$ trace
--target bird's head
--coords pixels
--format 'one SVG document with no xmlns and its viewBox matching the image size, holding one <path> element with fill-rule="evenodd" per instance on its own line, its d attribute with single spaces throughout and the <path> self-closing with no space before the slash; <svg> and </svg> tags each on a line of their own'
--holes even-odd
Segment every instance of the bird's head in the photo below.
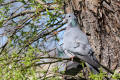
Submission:
<svg viewBox="0 0 120 80">
<path fill-rule="evenodd" d="M 77 19 L 75 15 L 71 13 L 72 14 L 66 14 L 64 19 L 63 22 L 71 25 L 72 26 L 76 26 L 77 22 Z"/>
</svg>

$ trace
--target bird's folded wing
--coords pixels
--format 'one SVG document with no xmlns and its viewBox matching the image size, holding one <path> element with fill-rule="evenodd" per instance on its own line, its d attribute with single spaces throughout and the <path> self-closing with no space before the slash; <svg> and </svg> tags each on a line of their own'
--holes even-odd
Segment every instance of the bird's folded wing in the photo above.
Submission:
<svg viewBox="0 0 120 80">
<path fill-rule="evenodd" d="M 81 41 L 77 42 L 75 41 L 72 47 L 69 47 L 68 51 L 76 54 L 83 55 L 88 55 L 88 54 L 91 49 L 90 45 L 88 44 L 86 44 Z"/>
</svg>

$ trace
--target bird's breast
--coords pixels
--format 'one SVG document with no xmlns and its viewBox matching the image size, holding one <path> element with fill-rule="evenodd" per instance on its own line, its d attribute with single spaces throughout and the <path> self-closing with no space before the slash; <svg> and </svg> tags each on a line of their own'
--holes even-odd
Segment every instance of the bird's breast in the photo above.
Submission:
<svg viewBox="0 0 120 80">
<path fill-rule="evenodd" d="M 65 29 L 67 30 L 64 32 L 63 40 L 64 46 L 65 48 L 69 48 L 75 46 L 75 43 L 76 41 L 81 42 L 85 44 L 89 43 L 88 42 L 87 37 L 78 27 L 74 27 L 74 28 Z"/>
<path fill-rule="evenodd" d="M 64 36 L 63 40 L 64 39 L 65 39 L 69 41 L 72 41 L 76 39 L 76 38 L 81 36 L 80 33 L 81 35 L 79 28 L 69 28 L 69 29 L 65 31 Z"/>
<path fill-rule="evenodd" d="M 77 36 L 75 30 L 73 29 L 68 29 L 70 30 L 66 30 L 64 34 L 63 41 L 65 49 L 66 48 L 73 47 L 74 43 L 75 40 Z M 79 33 L 78 32 L 78 34 L 79 34 Z M 69 44 L 69 45 L 68 46 L 68 44 Z"/>
</svg>

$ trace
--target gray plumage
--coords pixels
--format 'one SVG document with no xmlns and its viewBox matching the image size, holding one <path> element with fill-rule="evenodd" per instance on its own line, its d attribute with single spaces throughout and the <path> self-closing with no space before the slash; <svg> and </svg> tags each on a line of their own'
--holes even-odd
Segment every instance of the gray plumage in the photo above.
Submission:
<svg viewBox="0 0 120 80">
<path fill-rule="evenodd" d="M 91 47 L 87 38 L 86 34 L 81 31 L 79 25 L 77 21 L 77 18 L 73 15 L 75 14 L 68 14 L 65 16 L 65 20 L 63 20 L 67 22 L 66 27 L 66 29 L 64 33 L 63 40 L 63 49 L 65 52 L 72 53 L 72 55 L 77 57 L 84 61 L 88 64 L 90 65 L 87 65 L 91 67 L 95 70 L 90 69 L 95 73 L 100 71 L 97 69 L 101 66 L 99 65 L 97 60 L 95 56 L 94 57 L 94 53 Z"/>
</svg>

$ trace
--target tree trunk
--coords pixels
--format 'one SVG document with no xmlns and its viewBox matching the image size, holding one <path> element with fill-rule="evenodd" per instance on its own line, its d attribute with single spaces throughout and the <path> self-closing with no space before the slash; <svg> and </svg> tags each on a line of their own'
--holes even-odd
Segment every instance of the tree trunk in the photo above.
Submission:
<svg viewBox="0 0 120 80">
<path fill-rule="evenodd" d="M 76 13 L 79 15 L 76 15 L 78 19 L 80 26 L 84 33 L 85 32 L 88 36 L 88 38 L 92 47 L 95 52 L 96 55 L 98 59 L 101 63 L 102 64 L 109 68 L 113 70 L 116 70 L 119 66 L 120 68 L 120 1 L 118 0 L 65 0 L 65 4 L 64 9 L 65 9 L 65 13 Z"/>
</svg>

